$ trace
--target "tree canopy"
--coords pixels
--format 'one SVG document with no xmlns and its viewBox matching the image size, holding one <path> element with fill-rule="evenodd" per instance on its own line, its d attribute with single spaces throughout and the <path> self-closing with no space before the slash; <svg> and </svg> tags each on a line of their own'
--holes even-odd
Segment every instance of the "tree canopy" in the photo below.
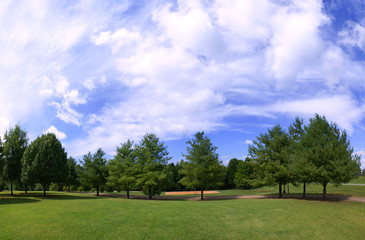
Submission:
<svg viewBox="0 0 365 240">
<path fill-rule="evenodd" d="M 27 133 L 17 124 L 14 128 L 10 128 L 9 130 L 5 132 L 4 137 L 3 151 L 4 167 L 4 176 L 6 180 L 10 182 L 11 190 L 11 195 L 13 195 L 13 182 L 21 182 L 21 160 L 28 143 Z"/>
<path fill-rule="evenodd" d="M 169 157 L 169 153 L 167 150 L 167 146 L 162 142 L 159 139 L 155 134 L 149 133 L 143 137 L 140 143 L 136 148 L 137 159 L 138 169 L 137 186 L 141 187 L 144 194 L 148 195 L 150 200 L 155 195 L 160 195 L 167 179 L 166 170 L 166 166 L 171 158 Z"/>
<path fill-rule="evenodd" d="M 81 162 L 82 166 L 81 167 L 81 175 L 80 177 L 82 182 L 87 185 L 95 188 L 97 192 L 97 196 L 99 196 L 100 188 L 105 185 L 108 175 L 107 162 L 104 151 L 100 148 L 92 155 L 90 152 L 84 156 Z"/>
<path fill-rule="evenodd" d="M 210 187 L 214 186 L 215 187 L 223 184 L 223 174 L 221 162 L 219 159 L 219 155 L 216 152 L 217 147 L 213 146 L 213 145 L 208 137 L 204 136 L 204 132 L 199 132 L 195 134 L 195 138 L 187 142 L 187 153 L 183 155 L 186 160 L 181 162 L 182 169 L 181 170 L 183 177 L 180 181 L 181 184 L 189 188 L 197 188 L 201 190 L 201 200 L 205 199 L 204 198 L 203 191 Z"/>
<path fill-rule="evenodd" d="M 62 145 L 53 133 L 48 133 L 42 135 L 32 142 L 25 151 L 22 160 L 22 179 L 23 183 L 27 184 L 32 183 L 40 183 L 43 188 L 44 195 L 46 195 L 46 187 L 52 182 L 57 183 L 61 183 L 65 179 L 67 172 L 67 155 Z"/>
</svg>

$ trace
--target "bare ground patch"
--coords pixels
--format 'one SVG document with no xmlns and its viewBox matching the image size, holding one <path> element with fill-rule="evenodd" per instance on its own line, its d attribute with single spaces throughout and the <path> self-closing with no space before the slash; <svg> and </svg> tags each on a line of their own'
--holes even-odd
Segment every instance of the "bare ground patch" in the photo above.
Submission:
<svg viewBox="0 0 365 240">
<path fill-rule="evenodd" d="M 201 194 L 201 192 L 199 191 L 176 191 L 174 192 L 165 192 L 165 195 L 188 195 Z M 213 194 L 220 193 L 219 191 L 203 191 L 203 194 Z"/>
</svg>

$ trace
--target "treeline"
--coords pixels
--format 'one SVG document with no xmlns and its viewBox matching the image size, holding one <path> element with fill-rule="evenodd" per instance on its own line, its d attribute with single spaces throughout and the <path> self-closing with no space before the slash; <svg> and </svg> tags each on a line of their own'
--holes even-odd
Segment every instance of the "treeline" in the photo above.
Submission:
<svg viewBox="0 0 365 240">
<path fill-rule="evenodd" d="M 357 176 L 360 171 L 360 157 L 355 155 L 345 132 L 339 130 L 336 124 L 329 123 L 324 116 L 315 115 L 308 125 L 304 125 L 302 119 L 297 118 L 286 132 L 279 124 L 259 136 L 249 147 L 249 155 L 245 161 L 234 159 L 230 161 L 227 167 L 222 164 L 214 146 L 204 132 L 198 132 L 187 144 L 186 153 L 182 155 L 184 159 L 177 163 L 168 163 L 171 158 L 164 142 L 159 139 L 155 134 L 147 133 L 137 145 L 129 139 L 117 147 L 115 156 L 108 161 L 104 152 L 101 148 L 94 153 L 90 152 L 84 155 L 79 164 L 72 157 L 68 157 L 62 145 L 53 133 L 44 134 L 28 145 L 27 133 L 18 124 L 4 133 L 3 143 L 0 138 L 0 189 L 9 186 L 12 196 L 14 186 L 20 190 L 42 190 L 45 196 L 48 189 L 63 191 L 96 191 L 97 195 L 101 192 L 125 191 L 128 199 L 132 190 L 142 190 L 150 199 L 164 191 L 185 190 L 200 190 L 203 199 L 203 191 L 209 189 L 242 188 L 246 189 L 269 185 L 278 185 L 280 198 L 285 184 L 303 185 L 303 197 L 305 197 L 306 185 L 312 183 L 321 184 L 323 188 L 323 196 L 326 197 L 326 188 L 328 183 L 341 184 L 349 181 Z"/>
<path fill-rule="evenodd" d="M 234 160 L 228 164 L 228 170 L 235 173 L 231 180 L 237 187 L 249 188 L 277 184 L 279 187 L 279 197 L 282 197 L 283 191 L 283 186 L 291 183 L 296 186 L 302 184 L 303 188 L 303 198 L 306 197 L 306 185 L 312 183 L 323 185 L 323 198 L 326 198 L 326 188 L 329 183 L 337 185 L 348 182 L 360 175 L 360 156 L 353 153 L 353 150 L 347 137 L 346 131 L 342 131 L 333 123 L 329 123 L 325 117 L 317 114 L 312 118 L 310 118 L 308 125 L 304 125 L 302 119 L 298 117 L 295 120 L 290 126 L 287 132 L 283 130 L 281 126 L 277 125 L 262 134 L 250 145 L 248 150 L 249 154 L 245 161 Z"/>
</svg>

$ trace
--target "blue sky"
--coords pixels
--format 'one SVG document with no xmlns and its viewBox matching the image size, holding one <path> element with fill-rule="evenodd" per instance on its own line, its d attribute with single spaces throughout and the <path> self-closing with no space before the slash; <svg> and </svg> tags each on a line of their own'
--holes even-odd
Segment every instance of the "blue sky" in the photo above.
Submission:
<svg viewBox="0 0 365 240">
<path fill-rule="evenodd" d="M 218 148 L 221 158 L 225 162 L 234 157 L 242 159 L 247 155 L 247 145 L 261 133 L 279 122 L 286 129 L 298 114 L 306 121 L 316 113 L 322 114 L 348 132 L 355 152 L 365 157 L 365 4 L 359 0 L 318 1 L 314 0 L 246 0 L 122 1 L 68 1 L 64 3 L 43 0 L 21 1 L 5 1 L 0 1 L 0 133 L 19 122 L 27 131 L 31 140 L 45 132 L 54 132 L 62 142 L 69 155 L 78 158 L 100 147 L 111 157 L 117 145 L 129 139 L 138 142 L 146 132 L 152 132 L 165 141 L 174 161 L 179 161 L 188 141 L 198 131 L 204 130 Z"/>
</svg>

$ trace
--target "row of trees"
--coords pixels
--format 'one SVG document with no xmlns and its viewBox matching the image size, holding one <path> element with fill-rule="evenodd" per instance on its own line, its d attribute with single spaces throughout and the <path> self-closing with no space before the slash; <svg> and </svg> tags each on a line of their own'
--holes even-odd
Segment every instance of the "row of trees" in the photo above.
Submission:
<svg viewBox="0 0 365 240">
<path fill-rule="evenodd" d="M 196 189 L 201 190 L 201 199 L 204 198 L 203 191 L 210 188 L 231 188 L 236 187 L 249 188 L 277 184 L 279 188 L 279 197 L 282 197 L 283 186 L 290 183 L 296 185 L 303 184 L 303 197 L 305 197 L 307 184 L 314 183 L 323 185 L 323 197 L 326 198 L 326 188 L 328 183 L 340 184 L 349 181 L 359 174 L 360 162 L 360 157 L 355 155 L 345 132 L 339 130 L 336 124 L 329 123 L 324 116 L 315 115 L 308 125 L 304 125 L 302 119 L 297 117 L 286 133 L 280 125 L 275 126 L 259 136 L 249 147 L 249 157 L 244 161 L 236 159 L 232 159 L 226 168 L 220 160 L 215 147 L 203 132 L 198 132 L 193 139 L 188 141 L 184 160 L 177 164 L 167 163 L 170 159 L 167 147 L 155 134 L 146 134 L 138 145 L 128 139 L 117 148 L 115 157 L 108 161 L 103 150 L 99 149 L 94 153 L 85 154 L 79 165 L 73 158 L 67 158 L 67 154 L 54 134 L 44 134 L 28 145 L 28 140 L 25 131 L 18 125 L 6 132 L 4 136 L 4 142 L 0 142 L 0 177 L 9 183 L 13 195 L 13 183 L 20 184 L 27 191 L 28 186 L 33 186 L 37 183 L 41 184 L 45 196 L 47 187 L 51 184 L 61 190 L 66 188 L 69 192 L 72 187 L 81 185 L 86 189 L 94 188 L 98 195 L 101 190 L 106 189 L 110 191 L 126 191 L 128 199 L 130 190 L 141 190 L 150 198 L 167 190 Z"/>
<path fill-rule="evenodd" d="M 291 183 L 295 185 L 303 184 L 303 196 L 305 199 L 306 193 L 306 185 L 312 183 L 321 184 L 323 187 L 323 198 L 326 198 L 326 191 L 328 183 L 332 183 L 337 185 L 348 182 L 359 175 L 360 171 L 360 156 L 353 154 L 353 150 L 347 137 L 346 131 L 342 131 L 333 123 L 329 123 L 325 117 L 317 114 L 312 118 L 311 117 L 308 125 L 303 125 L 303 120 L 297 117 L 287 132 L 282 129 L 280 125 L 276 125 L 265 133 L 260 135 L 249 147 L 249 157 L 244 161 L 235 161 L 236 171 L 234 179 L 234 183 L 238 186 L 247 188 L 260 186 L 277 184 L 279 187 L 279 197 L 282 197 L 283 187 L 287 184 Z"/>
</svg>

